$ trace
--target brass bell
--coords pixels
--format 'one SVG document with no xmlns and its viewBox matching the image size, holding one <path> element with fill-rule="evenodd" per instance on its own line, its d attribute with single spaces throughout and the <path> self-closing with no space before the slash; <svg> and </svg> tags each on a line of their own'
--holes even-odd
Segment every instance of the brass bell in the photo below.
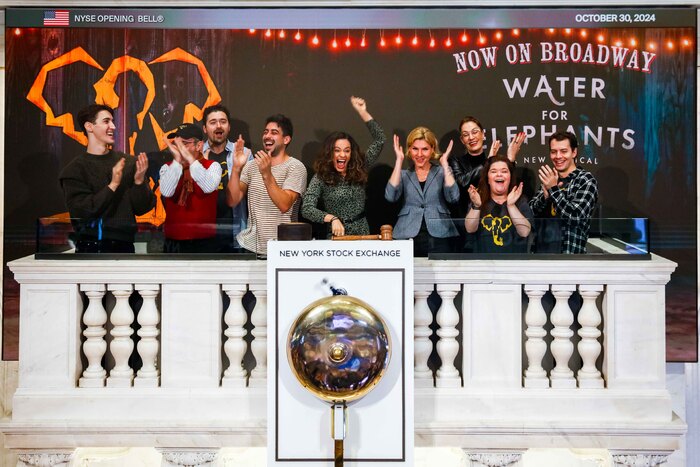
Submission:
<svg viewBox="0 0 700 467">
<path fill-rule="evenodd" d="M 333 425 L 332 434 L 335 441 L 335 466 L 342 466 L 342 441 L 344 437 L 346 403 L 361 398 L 375 387 L 387 370 L 391 353 L 391 341 L 387 326 L 379 314 L 368 304 L 354 297 L 346 295 L 335 295 L 317 300 L 306 307 L 295 320 L 290 329 L 287 342 L 287 356 L 294 375 L 303 386 L 317 397 L 332 404 Z"/>
</svg>

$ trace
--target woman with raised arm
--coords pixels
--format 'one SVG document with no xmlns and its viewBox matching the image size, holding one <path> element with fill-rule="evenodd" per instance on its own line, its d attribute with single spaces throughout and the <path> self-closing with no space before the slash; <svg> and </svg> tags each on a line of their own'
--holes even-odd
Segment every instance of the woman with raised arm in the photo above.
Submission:
<svg viewBox="0 0 700 467">
<path fill-rule="evenodd" d="M 365 214 L 365 205 L 366 197 L 365 188 L 369 168 L 377 159 L 384 145 L 386 138 L 381 127 L 368 112 L 365 100 L 359 97 L 352 96 L 350 100 L 354 109 L 365 123 L 373 139 L 365 154 L 351 135 L 344 132 L 334 132 L 325 139 L 321 153 L 314 164 L 315 173 L 303 198 L 302 215 L 307 219 L 313 222 L 326 224 L 328 228 L 328 238 L 334 235 L 369 235 L 369 226 Z"/>
<path fill-rule="evenodd" d="M 450 238 L 458 236 L 458 232 L 450 217 L 448 203 L 456 203 L 459 199 L 459 190 L 448 164 L 448 158 L 452 148 L 452 141 L 444 154 L 440 155 L 436 135 L 427 127 L 417 127 L 410 132 L 407 138 L 407 149 L 405 155 L 400 144 L 399 137 L 394 134 L 394 149 L 396 160 L 394 168 L 385 190 L 385 198 L 391 202 L 397 202 L 403 194 L 403 202 L 393 233 L 395 239 L 414 239 L 414 256 L 427 256 L 429 252 L 447 252 L 451 250 Z M 404 155 L 412 161 L 412 167 L 407 170 L 402 170 Z M 439 165 L 434 162 L 439 159 Z"/>
<path fill-rule="evenodd" d="M 468 191 L 470 199 L 469 210 L 465 219 L 465 229 L 470 234 L 476 234 L 476 253 L 527 253 L 528 239 L 534 217 L 526 198 L 522 195 L 523 183 L 515 184 L 513 161 L 502 155 L 497 155 L 487 159 L 482 171 L 478 189 L 470 185 Z"/>
</svg>

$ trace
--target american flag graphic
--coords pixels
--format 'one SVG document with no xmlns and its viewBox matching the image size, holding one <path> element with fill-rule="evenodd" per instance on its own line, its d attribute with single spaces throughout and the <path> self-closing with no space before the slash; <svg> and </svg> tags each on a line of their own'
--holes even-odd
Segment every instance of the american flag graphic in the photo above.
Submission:
<svg viewBox="0 0 700 467">
<path fill-rule="evenodd" d="M 69 26 L 69 10 L 48 10 L 44 12 L 43 26 Z"/>
</svg>

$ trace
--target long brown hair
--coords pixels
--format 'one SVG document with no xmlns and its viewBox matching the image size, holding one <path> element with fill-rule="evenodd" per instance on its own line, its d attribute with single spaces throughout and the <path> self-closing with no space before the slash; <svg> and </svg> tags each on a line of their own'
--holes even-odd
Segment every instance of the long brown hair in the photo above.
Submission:
<svg viewBox="0 0 700 467">
<path fill-rule="evenodd" d="M 346 132 L 332 132 L 324 141 L 321 152 L 314 163 L 314 171 L 322 181 L 328 185 L 337 185 L 343 180 L 343 176 L 335 169 L 333 161 L 333 151 L 336 141 L 344 138 L 350 142 L 351 150 L 351 154 L 350 159 L 347 165 L 346 174 L 344 178 L 349 184 L 365 184 L 367 180 L 367 171 L 365 155 L 353 137 Z"/>
<path fill-rule="evenodd" d="M 507 165 L 510 175 L 510 181 L 508 189 L 508 194 L 516 184 L 514 170 L 515 166 L 507 157 L 501 154 L 500 154 L 487 158 L 485 165 L 482 168 L 479 182 L 478 191 L 481 198 L 480 217 L 483 217 L 485 214 L 484 210 L 486 205 L 491 199 L 491 195 L 490 188 L 488 184 L 488 173 L 490 168 L 494 163 L 503 162 Z"/>
</svg>

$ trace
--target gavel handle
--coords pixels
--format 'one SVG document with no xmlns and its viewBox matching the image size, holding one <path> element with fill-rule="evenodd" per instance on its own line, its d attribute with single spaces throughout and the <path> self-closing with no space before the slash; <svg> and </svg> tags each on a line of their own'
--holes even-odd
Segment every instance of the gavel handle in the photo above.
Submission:
<svg viewBox="0 0 700 467">
<path fill-rule="evenodd" d="M 333 235 L 332 240 L 376 240 L 381 238 L 380 235 L 344 235 L 342 236 L 334 236 Z"/>
<path fill-rule="evenodd" d="M 370 235 L 353 235 L 333 236 L 331 240 L 392 240 L 392 235 L 393 229 L 391 225 L 382 225 L 380 229 L 380 234 Z"/>
</svg>

